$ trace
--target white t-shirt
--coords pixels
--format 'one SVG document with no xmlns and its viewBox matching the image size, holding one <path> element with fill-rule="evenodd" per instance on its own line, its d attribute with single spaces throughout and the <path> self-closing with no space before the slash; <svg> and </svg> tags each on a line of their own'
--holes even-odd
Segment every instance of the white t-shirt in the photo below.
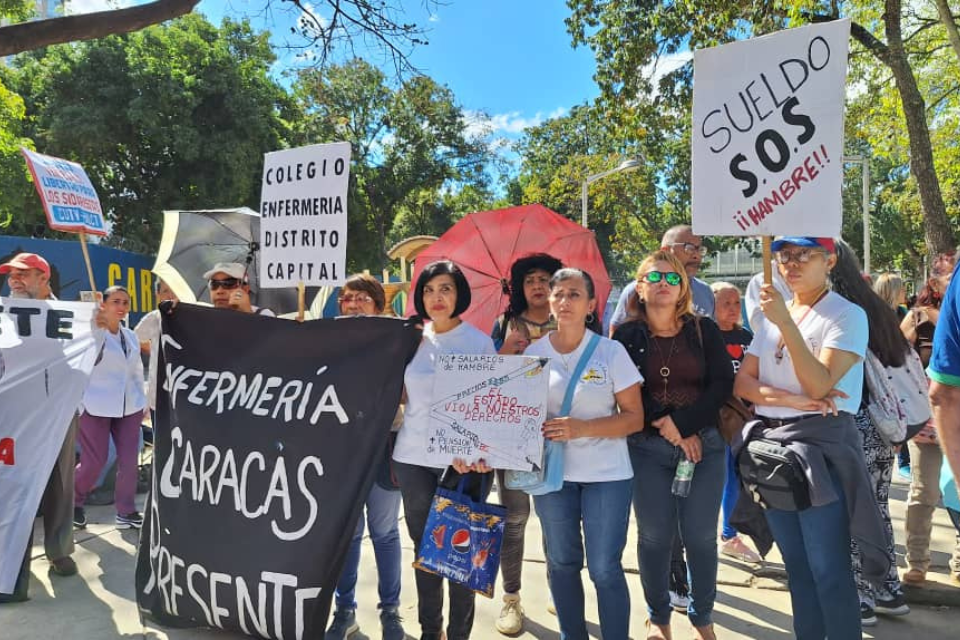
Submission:
<svg viewBox="0 0 960 640">
<path fill-rule="evenodd" d="M 759 300 L 760 290 L 763 285 L 764 274 L 761 272 L 752 277 L 747 286 L 744 297 L 744 305 L 747 317 L 751 330 L 755 330 L 754 327 L 759 325 L 762 320 L 763 316 Z M 793 297 L 792 291 L 789 286 L 783 278 L 775 262 L 772 271 L 772 283 L 788 303 Z"/>
<path fill-rule="evenodd" d="M 143 382 L 143 371 L 138 338 L 132 330 L 122 327 L 116 335 L 106 330 L 103 346 L 98 355 L 98 361 L 92 372 L 82 403 L 84 411 L 92 416 L 119 418 L 142 411 L 147 404 Z"/>
<path fill-rule="evenodd" d="M 404 410 L 402 426 L 399 430 L 393 454 L 393 460 L 404 463 L 425 466 L 423 460 L 430 420 L 430 409 L 436 372 L 435 368 L 437 356 L 450 354 L 463 355 L 496 355 L 496 350 L 490 337 L 467 322 L 463 322 L 455 328 L 442 334 L 436 334 L 431 323 L 424 328 L 422 341 L 414 357 L 406 367 L 404 378 L 407 400 Z"/>
<path fill-rule="evenodd" d="M 869 332 L 867 317 L 863 309 L 834 292 L 830 292 L 799 322 L 799 329 L 813 355 L 818 358 L 823 348 L 828 348 L 855 353 L 860 359 L 840 380 L 836 386 L 850 397 L 836 399 L 837 409 L 853 414 L 858 412 L 861 401 L 863 378 L 863 359 L 867 347 Z M 781 337 L 779 329 L 764 317 L 756 328 L 755 336 L 747 352 L 759 358 L 759 380 L 764 384 L 799 394 L 804 393 L 795 373 L 789 349 L 784 348 L 781 362 L 777 364 L 776 355 Z M 803 413 L 792 408 L 757 405 L 756 414 L 773 418 L 786 418 Z"/>
<path fill-rule="evenodd" d="M 157 375 L 158 355 L 161 326 L 161 319 L 159 310 L 154 310 L 144 315 L 134 330 L 140 342 L 150 342 L 147 398 L 150 409 L 156 410 Z"/>
<path fill-rule="evenodd" d="M 570 413 L 571 417 L 586 420 L 616 415 L 617 410 L 615 394 L 637 383 L 643 383 L 643 378 L 622 344 L 602 336 L 594 353 L 582 373 L 574 394 Z M 588 437 L 565 442 L 564 480 L 572 482 L 596 482 L 626 480 L 633 477 L 626 438 L 604 438 Z M 579 346 L 572 353 L 561 356 L 552 346 L 549 334 L 527 348 L 523 355 L 551 358 L 547 418 L 559 417 L 570 378 L 593 333 L 587 331 Z"/>
</svg>

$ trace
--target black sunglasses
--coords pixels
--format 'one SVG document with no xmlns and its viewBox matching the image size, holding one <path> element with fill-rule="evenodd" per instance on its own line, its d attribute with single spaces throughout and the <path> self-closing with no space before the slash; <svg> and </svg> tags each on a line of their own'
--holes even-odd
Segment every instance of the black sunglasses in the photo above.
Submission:
<svg viewBox="0 0 960 640">
<path fill-rule="evenodd" d="M 220 280 L 211 279 L 209 282 L 209 286 L 211 291 L 223 288 L 224 289 L 234 289 L 240 286 L 241 280 L 237 278 L 229 278 Z"/>
</svg>

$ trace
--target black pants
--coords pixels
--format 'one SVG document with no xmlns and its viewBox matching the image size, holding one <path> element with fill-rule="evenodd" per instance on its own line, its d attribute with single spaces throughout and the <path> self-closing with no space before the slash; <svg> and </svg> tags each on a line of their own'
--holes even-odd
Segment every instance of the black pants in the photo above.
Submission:
<svg viewBox="0 0 960 640">
<path fill-rule="evenodd" d="M 522 571 L 525 542 L 525 530 L 530 514 L 530 496 L 522 491 L 505 488 L 504 471 L 498 470 L 496 474 L 501 505 L 507 508 L 507 520 L 505 524 L 503 541 L 501 551 L 501 563 L 500 568 L 503 581 L 503 589 L 505 593 L 518 594 L 521 588 Z"/>
<path fill-rule="evenodd" d="M 445 474 L 442 470 L 395 462 L 395 472 L 400 485 L 407 528 L 415 549 L 419 549 L 436 489 L 440 486 L 443 477 L 443 487 L 454 488 L 461 477 L 450 468 Z M 438 640 L 443 629 L 443 587 L 444 579 L 436 575 L 417 570 L 415 575 L 418 598 L 418 609 L 421 637 L 425 640 Z M 450 601 L 447 640 L 467 640 L 471 633 L 474 617 L 475 592 L 459 584 L 447 581 Z M 470 474 L 464 490 L 475 499 L 486 499 L 492 478 L 477 474 Z"/>
</svg>

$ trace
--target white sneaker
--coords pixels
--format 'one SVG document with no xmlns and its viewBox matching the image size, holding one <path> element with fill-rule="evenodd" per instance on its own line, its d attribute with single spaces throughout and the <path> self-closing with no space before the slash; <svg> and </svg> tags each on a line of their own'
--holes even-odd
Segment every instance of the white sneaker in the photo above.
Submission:
<svg viewBox="0 0 960 640">
<path fill-rule="evenodd" d="M 756 564 L 760 564 L 763 560 L 758 553 L 752 549 L 738 536 L 735 536 L 722 542 L 720 550 L 721 554 L 725 555 L 744 562 Z"/>
<path fill-rule="evenodd" d="M 688 610 L 690 600 L 688 595 L 679 593 L 670 589 L 669 593 L 670 597 L 670 604 L 673 609 L 681 613 L 687 613 L 687 608 Z"/>
<path fill-rule="evenodd" d="M 511 594 L 507 593 L 503 597 L 504 604 L 495 625 L 498 631 L 502 634 L 510 636 L 520 633 L 523 623 L 523 609 L 520 603 L 520 596 L 517 594 Z"/>
</svg>

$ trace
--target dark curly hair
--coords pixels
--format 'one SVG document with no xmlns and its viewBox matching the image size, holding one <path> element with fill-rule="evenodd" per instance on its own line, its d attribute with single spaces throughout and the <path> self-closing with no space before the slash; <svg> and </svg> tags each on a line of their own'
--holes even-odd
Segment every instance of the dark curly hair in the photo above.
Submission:
<svg viewBox="0 0 960 640">
<path fill-rule="evenodd" d="M 513 263 L 510 270 L 509 295 L 509 303 L 505 312 L 506 319 L 520 316 L 529 306 L 524 294 L 524 280 L 527 274 L 536 270 L 543 270 L 551 276 L 563 267 L 562 261 L 546 253 L 535 253 L 518 259 Z"/>
</svg>

